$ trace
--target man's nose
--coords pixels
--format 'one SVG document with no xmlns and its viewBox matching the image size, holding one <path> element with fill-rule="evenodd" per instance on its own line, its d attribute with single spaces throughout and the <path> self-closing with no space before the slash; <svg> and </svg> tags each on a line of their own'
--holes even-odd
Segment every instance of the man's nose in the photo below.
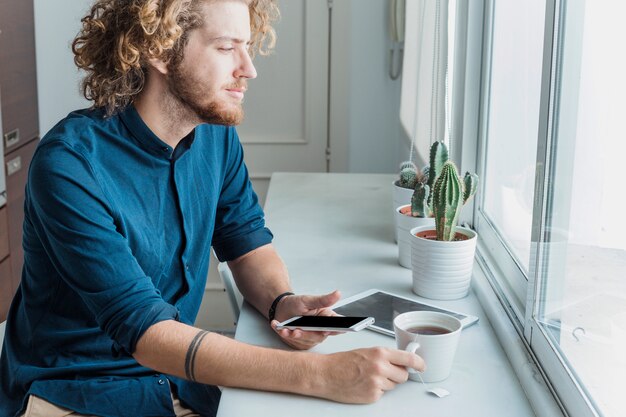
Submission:
<svg viewBox="0 0 626 417">
<path fill-rule="evenodd" d="M 255 68 L 250 55 L 247 51 L 243 51 L 242 54 L 241 63 L 237 70 L 235 74 L 236 78 L 240 78 L 253 79 L 257 77 L 257 72 Z"/>
</svg>

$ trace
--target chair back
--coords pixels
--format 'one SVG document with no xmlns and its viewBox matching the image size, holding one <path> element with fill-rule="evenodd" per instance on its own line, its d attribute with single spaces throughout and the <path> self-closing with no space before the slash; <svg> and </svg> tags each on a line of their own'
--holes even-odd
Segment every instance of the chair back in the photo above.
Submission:
<svg viewBox="0 0 626 417">
<path fill-rule="evenodd" d="M 241 306 L 243 302 L 243 296 L 238 289 L 235 282 L 231 271 L 228 266 L 226 262 L 222 262 L 217 265 L 218 272 L 228 295 L 232 310 L 235 320 L 235 326 L 238 321 L 238 319 L 240 312 Z"/>
</svg>

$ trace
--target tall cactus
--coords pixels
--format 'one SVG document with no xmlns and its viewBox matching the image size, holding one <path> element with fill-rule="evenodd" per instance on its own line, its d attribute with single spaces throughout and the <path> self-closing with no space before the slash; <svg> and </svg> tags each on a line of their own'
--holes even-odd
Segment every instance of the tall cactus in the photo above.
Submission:
<svg viewBox="0 0 626 417">
<path fill-rule="evenodd" d="M 450 241 L 454 239 L 456 226 L 462 205 L 463 186 L 457 172 L 456 166 L 450 161 L 445 163 L 434 185 L 432 202 L 436 228 L 437 240 L 441 240 Z"/>
<path fill-rule="evenodd" d="M 431 190 L 433 189 L 433 186 L 438 176 L 439 176 L 444 165 L 448 161 L 449 153 L 447 147 L 444 142 L 440 141 L 432 143 L 430 150 L 430 161 L 427 185 L 428 184 Z"/>
<path fill-rule="evenodd" d="M 403 170 L 410 170 L 415 179 L 414 191 L 411 201 L 411 215 L 415 217 L 435 217 L 437 233 L 437 240 L 454 240 L 456 227 L 462 206 L 476 193 L 478 182 L 478 175 L 466 172 L 462 182 L 459 177 L 457 168 L 453 162 L 448 160 L 449 154 L 447 147 L 441 140 L 431 144 L 429 159 L 430 165 L 424 168 L 422 172 L 418 171 L 414 164 L 408 161 L 401 164 L 401 178 Z"/>
<path fill-rule="evenodd" d="M 437 141 L 431 145 L 429 159 L 430 165 L 424 168 L 422 172 L 417 171 L 415 184 L 411 202 L 411 214 L 415 217 L 432 217 L 433 213 L 432 200 L 432 192 L 436 178 L 440 175 L 443 166 L 448 159 L 448 150 L 446 145 L 441 141 Z M 406 166 L 407 162 L 401 164 L 401 169 Z"/>
<path fill-rule="evenodd" d="M 435 182 L 432 197 L 432 204 L 435 221 L 437 236 L 437 240 L 446 241 L 450 241 L 454 240 L 459 216 L 462 206 L 475 194 L 478 182 L 478 178 L 476 174 L 466 173 L 463 182 L 459 178 L 458 171 L 455 165 L 452 161 L 447 161 L 443 166 L 440 174 Z"/>
</svg>

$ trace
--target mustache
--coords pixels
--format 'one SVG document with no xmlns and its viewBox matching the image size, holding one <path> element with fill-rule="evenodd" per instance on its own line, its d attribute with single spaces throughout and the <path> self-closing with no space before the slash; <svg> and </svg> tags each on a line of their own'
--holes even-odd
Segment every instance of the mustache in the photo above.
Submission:
<svg viewBox="0 0 626 417">
<path fill-rule="evenodd" d="M 245 80 L 242 80 L 229 84 L 225 86 L 225 89 L 234 89 L 241 90 L 244 92 L 248 90 L 247 81 Z"/>
</svg>

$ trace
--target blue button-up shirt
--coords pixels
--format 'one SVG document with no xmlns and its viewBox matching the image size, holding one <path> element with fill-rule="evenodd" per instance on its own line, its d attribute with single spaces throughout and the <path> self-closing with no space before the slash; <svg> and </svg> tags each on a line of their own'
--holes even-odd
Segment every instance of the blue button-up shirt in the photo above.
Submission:
<svg viewBox="0 0 626 417">
<path fill-rule="evenodd" d="M 132 105 L 124 111 L 107 119 L 98 110 L 75 111 L 54 127 L 41 141 L 31 163 L 26 191 L 24 234 L 25 263 L 21 282 L 9 313 L 0 363 L 0 416 L 13 416 L 24 410 L 29 393 L 80 413 L 104 416 L 173 416 L 170 394 L 170 384 L 183 401 L 204 415 L 216 414 L 219 389 L 160 375 L 138 364 L 131 355 L 143 333 L 154 323 L 172 319 L 193 325 L 204 293 L 211 245 L 220 260 L 231 260 L 271 241 L 272 235 L 264 224 L 263 212 L 252 189 L 236 132 L 232 127 L 200 125 L 172 149 L 146 126 Z"/>
</svg>

